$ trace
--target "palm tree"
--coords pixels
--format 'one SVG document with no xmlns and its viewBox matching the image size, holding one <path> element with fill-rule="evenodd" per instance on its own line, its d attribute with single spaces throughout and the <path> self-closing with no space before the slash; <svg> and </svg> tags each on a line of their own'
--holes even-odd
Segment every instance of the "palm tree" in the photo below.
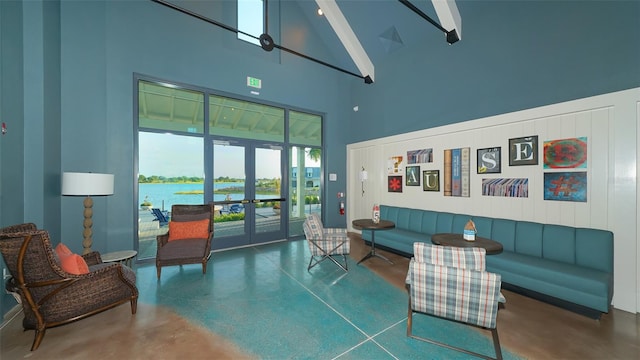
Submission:
<svg viewBox="0 0 640 360">
<path fill-rule="evenodd" d="M 309 158 L 310 159 L 314 161 L 320 161 L 322 153 L 322 152 L 320 148 L 311 148 L 307 150 L 307 155 Z"/>
</svg>

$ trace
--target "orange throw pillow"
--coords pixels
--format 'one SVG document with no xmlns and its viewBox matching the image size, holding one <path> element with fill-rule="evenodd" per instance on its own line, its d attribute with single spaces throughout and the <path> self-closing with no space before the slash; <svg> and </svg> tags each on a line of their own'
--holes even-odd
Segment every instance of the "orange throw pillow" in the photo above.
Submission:
<svg viewBox="0 0 640 360">
<path fill-rule="evenodd" d="M 65 245 L 63 243 L 59 243 L 56 247 L 55 250 L 57 254 L 60 259 L 66 256 L 71 255 L 73 254 L 71 250 Z"/>
<path fill-rule="evenodd" d="M 168 241 L 179 240 L 184 239 L 205 238 L 205 239 L 209 237 L 209 219 L 204 219 L 197 221 L 187 221 L 183 222 L 171 221 L 169 223 L 169 237 Z"/>
<path fill-rule="evenodd" d="M 89 273 L 89 269 L 87 264 L 85 260 L 80 256 L 76 254 L 72 254 L 60 257 L 62 269 L 68 273 L 78 275 L 85 274 Z"/>
</svg>

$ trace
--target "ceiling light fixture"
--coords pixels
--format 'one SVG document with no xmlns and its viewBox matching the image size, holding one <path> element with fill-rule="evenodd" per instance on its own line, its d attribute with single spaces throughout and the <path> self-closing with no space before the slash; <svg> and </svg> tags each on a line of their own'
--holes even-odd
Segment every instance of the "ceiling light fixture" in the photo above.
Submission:
<svg viewBox="0 0 640 360">
<path fill-rule="evenodd" d="M 275 48 L 306 59 L 347 74 L 363 79 L 366 84 L 370 84 L 373 83 L 371 76 L 367 75 L 366 76 L 357 74 L 348 70 L 338 67 L 323 61 L 282 46 L 275 43 L 272 38 L 267 32 L 258 37 L 214 20 L 181 7 L 164 0 L 150 0 L 156 3 L 160 4 L 187 15 L 191 16 L 237 34 L 239 33 L 252 38 L 259 40 L 261 47 L 266 51 L 271 51 Z M 265 29 L 267 29 L 267 24 L 268 18 L 265 12 Z"/>
<path fill-rule="evenodd" d="M 320 8 L 317 9 L 317 14 L 320 16 L 324 15 L 323 14 L 323 10 Z"/>
</svg>

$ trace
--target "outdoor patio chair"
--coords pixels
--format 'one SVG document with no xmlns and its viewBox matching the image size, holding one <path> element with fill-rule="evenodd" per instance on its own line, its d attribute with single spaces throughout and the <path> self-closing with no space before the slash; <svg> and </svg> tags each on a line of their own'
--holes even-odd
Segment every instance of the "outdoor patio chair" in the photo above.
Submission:
<svg viewBox="0 0 640 360">
<path fill-rule="evenodd" d="M 409 293 L 407 328 L 407 336 L 412 338 L 483 358 L 493 359 L 485 355 L 431 339 L 417 336 L 412 334 L 413 317 L 414 313 L 437 317 L 489 330 L 492 334 L 495 354 L 497 359 L 502 359 L 502 355 L 497 330 L 497 321 L 498 305 L 501 299 L 501 275 L 485 271 L 485 248 L 462 248 L 439 246 L 416 242 L 414 246 L 414 256 L 410 262 L 406 282 Z"/>
<path fill-rule="evenodd" d="M 154 221 L 159 221 L 159 226 L 164 226 L 168 224 L 169 220 L 169 219 L 165 214 L 165 213 L 158 208 L 152 208 L 151 210 L 155 218 Z"/>
<path fill-rule="evenodd" d="M 0 250 L 11 275 L 6 284 L 6 289 L 10 292 L 18 294 L 24 313 L 23 326 L 25 330 L 35 330 L 35 335 L 31 350 L 37 350 L 44 336 L 46 329 L 58 326 L 88 317 L 130 301 L 132 314 L 136 314 L 138 294 L 135 272 L 126 266 L 118 263 L 102 263 L 99 252 L 91 252 L 82 256 L 69 253 L 63 260 L 57 255 L 51 244 L 47 230 L 34 230 L 29 231 L 0 233 Z M 70 272 L 68 265 L 79 271 Z M 84 264 L 81 270 L 80 262 Z"/>
<path fill-rule="evenodd" d="M 239 204 L 233 204 L 229 206 L 229 213 L 234 214 L 241 213 L 243 210 L 243 206 Z"/>
<path fill-rule="evenodd" d="M 211 203 L 206 205 L 173 205 L 169 225 L 169 231 L 165 234 L 157 236 L 157 252 L 156 259 L 157 277 L 160 279 L 162 267 L 189 264 L 202 264 L 202 273 L 206 274 L 207 263 L 211 255 L 211 243 L 213 236 L 214 224 L 213 220 L 214 216 L 214 205 Z"/>
<path fill-rule="evenodd" d="M 307 217 L 303 224 L 303 228 L 305 235 L 311 254 L 311 258 L 308 267 L 308 271 L 313 267 L 325 260 L 329 259 L 345 271 L 348 271 L 347 256 L 350 251 L 350 241 L 347 235 L 347 230 L 339 228 L 324 228 L 319 215 L 315 213 L 310 213 Z M 344 265 L 334 258 L 341 255 Z"/>
</svg>

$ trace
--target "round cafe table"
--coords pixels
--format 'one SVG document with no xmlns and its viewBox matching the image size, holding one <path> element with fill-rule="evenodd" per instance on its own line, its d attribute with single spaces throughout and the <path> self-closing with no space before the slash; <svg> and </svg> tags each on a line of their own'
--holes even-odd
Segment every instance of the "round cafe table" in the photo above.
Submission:
<svg viewBox="0 0 640 360">
<path fill-rule="evenodd" d="M 436 245 L 460 247 L 477 247 L 485 249 L 487 255 L 499 254 L 503 251 L 503 247 L 501 243 L 493 240 L 477 236 L 476 236 L 474 241 L 469 241 L 464 239 L 462 234 L 454 233 L 439 233 L 431 236 L 431 242 Z"/>
<path fill-rule="evenodd" d="M 387 230 L 395 228 L 395 223 L 391 221 L 387 220 L 381 220 L 377 223 L 375 223 L 370 219 L 358 219 L 352 221 L 352 225 L 356 228 L 368 230 L 371 230 L 372 234 L 371 241 L 371 249 L 369 253 L 358 262 L 358 264 L 374 256 L 383 259 L 392 264 L 394 263 L 387 258 L 380 254 L 376 253 L 375 244 L 375 232 L 378 230 Z"/>
</svg>

